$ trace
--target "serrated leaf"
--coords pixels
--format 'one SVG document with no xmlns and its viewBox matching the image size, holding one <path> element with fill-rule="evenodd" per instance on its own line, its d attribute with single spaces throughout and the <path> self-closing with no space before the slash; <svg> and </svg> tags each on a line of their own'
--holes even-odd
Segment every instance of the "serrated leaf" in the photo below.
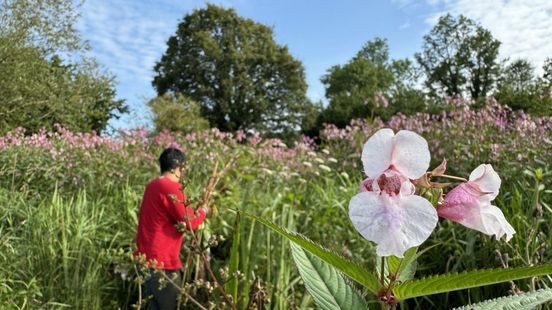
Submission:
<svg viewBox="0 0 552 310">
<path fill-rule="evenodd" d="M 527 293 L 520 295 L 514 295 L 485 301 L 475 304 L 473 304 L 457 308 L 454 310 L 492 310 L 496 309 L 511 310 L 527 310 L 534 309 L 535 307 L 544 303 L 552 301 L 552 289 L 545 289 Z"/>
<path fill-rule="evenodd" d="M 380 288 L 380 284 L 377 277 L 372 273 L 362 267 L 357 263 L 349 260 L 340 255 L 325 248 L 317 244 L 300 234 L 291 232 L 269 221 L 254 215 L 244 212 L 245 215 L 259 222 L 265 226 L 278 233 L 299 246 L 332 266 L 363 286 L 372 293 L 377 294 Z"/>
<path fill-rule="evenodd" d="M 478 270 L 460 273 L 456 273 L 433 276 L 426 278 L 404 282 L 394 287 L 393 292 L 396 298 L 400 300 L 416 297 L 476 287 L 488 285 L 530 277 L 552 274 L 552 265 L 547 265 L 526 267 L 503 269 L 496 269 Z"/>
<path fill-rule="evenodd" d="M 308 291 L 319 308 L 331 310 L 340 309 L 367 309 L 368 307 L 364 299 L 355 288 L 350 285 L 335 268 L 313 255 L 292 242 L 291 247 L 293 257 L 302 278 Z"/>
</svg>

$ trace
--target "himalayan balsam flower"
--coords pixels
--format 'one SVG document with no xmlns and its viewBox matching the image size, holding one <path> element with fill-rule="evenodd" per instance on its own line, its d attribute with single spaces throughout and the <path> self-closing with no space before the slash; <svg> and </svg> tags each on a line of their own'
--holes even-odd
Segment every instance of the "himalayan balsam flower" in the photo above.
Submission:
<svg viewBox="0 0 552 310">
<path fill-rule="evenodd" d="M 469 181 L 461 184 L 454 188 L 447 194 L 438 210 L 440 216 L 459 223 L 467 227 L 481 232 L 488 235 L 495 235 L 498 240 L 506 234 L 506 241 L 510 240 L 515 232 L 513 228 L 506 220 L 502 212 L 498 207 L 491 205 L 491 202 L 498 194 L 501 182 L 500 178 L 490 164 L 482 164 L 470 173 Z"/>
<path fill-rule="evenodd" d="M 352 198 L 349 205 L 349 215 L 354 226 L 363 237 L 377 244 L 376 253 L 380 256 L 388 256 L 393 255 L 402 257 L 407 249 L 419 245 L 427 239 L 437 224 L 438 218 L 436 210 L 430 202 L 424 198 L 414 195 L 414 186 L 409 179 L 418 179 L 425 173 L 429 166 L 430 158 L 428 146 L 426 140 L 414 132 L 404 130 L 400 131 L 395 135 L 391 129 L 382 129 L 377 132 L 365 143 L 362 154 L 362 160 L 367 178 L 361 185 L 361 192 Z"/>
</svg>

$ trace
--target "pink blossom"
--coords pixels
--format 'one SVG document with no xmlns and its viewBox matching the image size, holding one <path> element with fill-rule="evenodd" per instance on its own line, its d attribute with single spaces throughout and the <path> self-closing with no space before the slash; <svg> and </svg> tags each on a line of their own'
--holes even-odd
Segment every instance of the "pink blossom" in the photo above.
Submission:
<svg viewBox="0 0 552 310">
<path fill-rule="evenodd" d="M 426 140 L 415 133 L 406 130 L 400 131 L 395 135 L 391 129 L 381 129 L 372 136 L 364 145 L 362 156 L 365 174 L 369 177 L 363 181 L 360 188 L 361 192 L 353 197 L 349 204 L 349 215 L 354 226 L 364 238 L 373 241 L 377 244 L 376 252 L 380 256 L 386 256 L 393 255 L 402 257 L 407 249 L 419 245 L 427 239 L 435 227 L 438 219 L 437 212 L 431 203 L 424 198 L 414 195 L 414 187 L 410 180 L 419 178 L 424 174 L 429 166 L 429 150 Z"/>
<path fill-rule="evenodd" d="M 422 176 L 429 167 L 430 157 L 427 141 L 422 137 L 415 133 L 407 130 L 401 130 L 395 135 L 392 130 L 387 128 L 377 131 L 364 145 L 362 156 L 362 160 L 364 167 L 364 171 L 369 178 L 375 179 L 384 172 L 389 169 L 396 171 L 405 177 L 412 179 L 416 179 Z"/>
<path fill-rule="evenodd" d="M 355 227 L 363 237 L 378 244 L 376 250 L 378 256 L 388 256 L 393 255 L 402 257 L 405 251 L 424 242 L 429 236 L 437 224 L 437 216 L 435 209 L 429 201 L 417 195 L 395 196 L 373 192 L 361 192 L 352 198 L 349 205 L 349 215 Z"/>
<path fill-rule="evenodd" d="M 374 97 L 376 103 L 376 107 L 380 107 L 387 108 L 389 104 L 389 103 L 386 97 L 381 92 L 377 92 L 375 96 Z"/>
<path fill-rule="evenodd" d="M 243 130 L 238 130 L 236 133 L 236 141 L 239 142 L 243 141 L 246 137 L 246 136 Z"/>
<path fill-rule="evenodd" d="M 468 182 L 463 183 L 456 187 L 447 194 L 438 210 L 440 216 L 459 223 L 467 227 L 481 232 L 488 235 L 495 235 L 498 240 L 506 234 L 506 241 L 510 240 L 515 231 L 505 218 L 501 210 L 495 206 L 491 205 L 491 202 L 498 194 L 501 182 L 500 178 L 490 164 L 482 164 L 475 169 L 470 175 Z"/>
</svg>

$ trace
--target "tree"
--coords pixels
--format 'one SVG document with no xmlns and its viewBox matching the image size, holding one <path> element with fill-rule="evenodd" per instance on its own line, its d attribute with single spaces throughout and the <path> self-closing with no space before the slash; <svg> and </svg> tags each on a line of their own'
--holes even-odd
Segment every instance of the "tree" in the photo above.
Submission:
<svg viewBox="0 0 552 310">
<path fill-rule="evenodd" d="M 322 77 L 322 81 L 326 88 L 326 96 L 329 101 L 328 107 L 321 113 L 318 123 L 319 128 L 323 123 L 332 123 L 339 127 L 343 127 L 349 124 L 352 119 L 378 116 L 385 119 L 398 112 L 408 115 L 425 110 L 425 95 L 418 87 L 418 73 L 411 60 L 407 59 L 390 60 L 387 39 L 375 38 L 374 40 L 366 42 L 356 55 L 346 65 L 338 65 L 331 67 L 326 75 Z"/>
<path fill-rule="evenodd" d="M 501 77 L 499 83 L 499 88 L 507 87 L 516 92 L 521 92 L 528 89 L 535 81 L 535 76 L 533 67 L 529 61 L 525 59 L 517 59 L 508 65 L 503 69 Z"/>
<path fill-rule="evenodd" d="M 529 113 L 540 115 L 550 115 L 552 111 L 552 100 L 550 92 L 550 85 L 547 79 L 547 61 L 543 67 L 543 78 L 538 78 L 535 76 L 534 69 L 530 62 L 524 59 L 519 59 L 512 62 L 505 67 L 502 72 L 498 88 L 495 96 L 500 103 L 510 106 L 513 110 L 522 110 Z"/>
<path fill-rule="evenodd" d="M 77 64 L 64 64 L 59 57 L 54 56 L 49 60 L 45 58 L 41 50 L 35 47 L 16 47 L 8 44 L 0 37 L 0 92 L 2 96 L 0 100 L 0 135 L 16 127 L 25 127 L 28 133 L 37 132 L 40 128 L 53 129 L 55 124 L 60 124 L 74 131 L 93 131 L 100 132 L 107 126 L 108 120 L 127 110 L 124 101 L 115 98 L 115 92 L 112 78 L 101 73 L 97 63 L 90 61 Z"/>
<path fill-rule="evenodd" d="M 186 16 L 179 25 L 175 35 L 169 38 L 167 50 L 154 68 L 156 74 L 152 83 L 160 96 L 166 93 L 181 93 L 198 102 L 201 106 L 201 113 L 211 124 L 224 131 L 241 130 L 255 130 L 266 133 L 281 133 L 290 128 L 294 130 L 299 129 L 303 117 L 311 104 L 306 98 L 306 86 L 303 64 L 291 56 L 286 46 L 280 45 L 274 41 L 272 29 L 259 23 L 238 16 L 235 11 L 209 4 L 206 8 L 197 10 Z"/>
<path fill-rule="evenodd" d="M 427 108 L 425 95 L 423 91 L 418 88 L 419 72 L 414 66 L 411 60 L 407 59 L 398 59 L 391 62 L 389 69 L 393 77 L 393 82 L 388 92 L 389 100 L 390 101 L 388 115 L 391 115 L 399 112 L 406 115 L 411 115 L 420 112 L 424 112 Z"/>
<path fill-rule="evenodd" d="M 552 57 L 548 57 L 545 61 L 543 67 L 543 81 L 550 87 L 552 87 Z"/>
<path fill-rule="evenodd" d="M 155 126 L 155 131 L 158 132 L 165 130 L 172 132 L 177 132 L 188 133 L 200 130 L 208 129 L 209 125 L 208 121 L 200 116 L 200 105 L 196 102 L 183 95 L 164 94 L 166 95 L 159 96 L 149 101 L 147 104 L 151 109 L 153 113 L 153 122 Z"/>
<path fill-rule="evenodd" d="M 321 80 L 326 89 L 326 96 L 329 101 L 328 107 L 322 112 L 319 123 L 332 123 L 340 127 L 348 125 L 351 119 L 366 117 L 375 114 L 377 110 L 383 109 L 378 100 L 378 94 L 387 92 L 393 81 L 393 77 L 388 68 L 388 47 L 385 39 L 376 38 L 375 40 L 367 42 L 359 52 L 345 65 L 335 65 L 328 70 L 327 74 L 323 76 Z"/>
<path fill-rule="evenodd" d="M 66 58 L 82 56 L 78 53 L 85 52 L 85 47 L 73 27 L 77 14 L 73 8 L 73 2 L 69 0 L 0 0 L 0 20 L 5 27 L 0 28 L 0 120 L 0 135 L 19 126 L 26 128 L 28 133 L 37 132 L 40 128 L 53 129 L 56 122 L 74 131 L 101 131 L 105 129 L 109 119 L 127 111 L 124 101 L 116 99 L 113 77 L 102 72 L 101 67 L 92 59 L 83 56 L 76 62 L 63 61 L 59 54 L 68 53 Z"/>
<path fill-rule="evenodd" d="M 494 38 L 490 32 L 471 20 L 461 15 L 457 19 L 449 14 L 441 17 L 428 35 L 424 36 L 423 43 L 423 51 L 414 55 L 427 77 L 426 85 L 433 95 L 445 95 L 449 96 L 466 95 L 474 99 L 486 96 L 494 87 L 499 70 L 499 64 L 497 60 L 500 42 Z"/>
<path fill-rule="evenodd" d="M 32 46 L 38 48 L 43 54 L 50 55 L 62 52 L 79 52 L 87 47 L 80 37 L 74 26 L 80 16 L 79 9 L 82 3 L 65 0 L 0 0 L 0 38 L 9 39 L 10 44 L 20 47 L 24 46 L 27 47 Z"/>
</svg>

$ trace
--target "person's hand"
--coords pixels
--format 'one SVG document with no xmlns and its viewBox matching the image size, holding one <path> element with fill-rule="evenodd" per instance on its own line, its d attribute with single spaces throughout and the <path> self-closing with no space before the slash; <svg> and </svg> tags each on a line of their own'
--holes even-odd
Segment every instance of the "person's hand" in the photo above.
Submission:
<svg viewBox="0 0 552 310">
<path fill-rule="evenodd" d="M 201 209 L 205 212 L 206 217 L 209 217 L 211 214 L 211 209 L 207 206 L 203 206 L 198 209 L 202 210 Z"/>
</svg>

